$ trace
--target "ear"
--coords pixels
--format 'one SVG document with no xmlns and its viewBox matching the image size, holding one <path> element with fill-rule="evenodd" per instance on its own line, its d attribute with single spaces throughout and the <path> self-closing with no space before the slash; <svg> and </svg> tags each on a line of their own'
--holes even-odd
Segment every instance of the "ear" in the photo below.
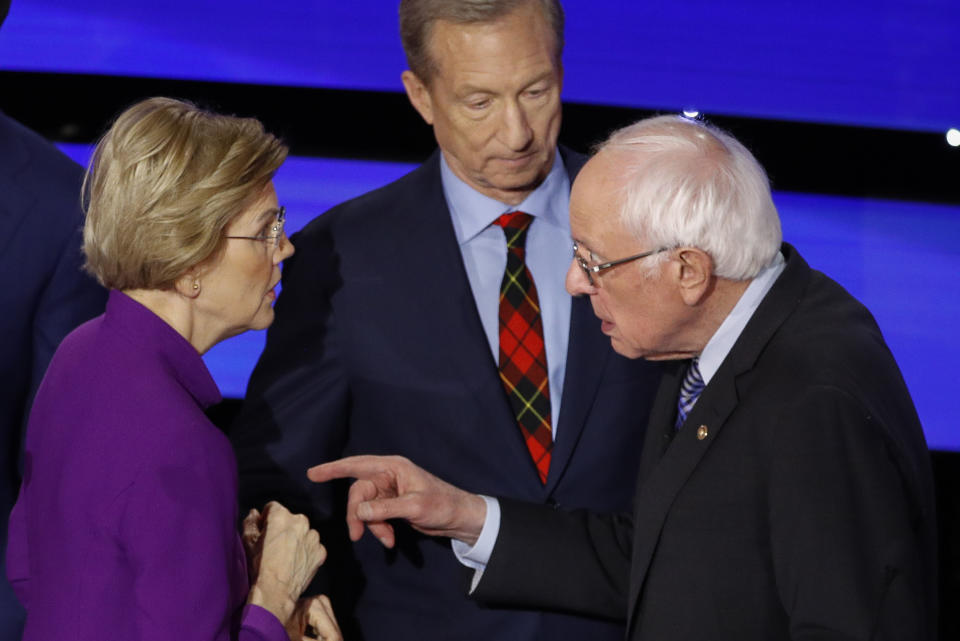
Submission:
<svg viewBox="0 0 960 641">
<path fill-rule="evenodd" d="M 701 303 L 709 293 L 714 284 L 715 278 L 713 274 L 713 261 L 709 254 L 698 248 L 681 248 L 677 253 L 676 258 L 678 273 L 678 282 L 681 297 L 688 306 L 695 306 Z"/>
<path fill-rule="evenodd" d="M 202 290 L 201 286 L 200 275 L 195 269 L 190 269 L 175 281 L 174 287 L 178 294 L 186 298 L 195 299 L 199 296 Z"/>
<path fill-rule="evenodd" d="M 432 98 L 429 89 L 419 77 L 410 70 L 406 70 L 402 73 L 401 77 L 407 96 L 411 103 L 427 124 L 432 126 L 434 124 Z"/>
</svg>

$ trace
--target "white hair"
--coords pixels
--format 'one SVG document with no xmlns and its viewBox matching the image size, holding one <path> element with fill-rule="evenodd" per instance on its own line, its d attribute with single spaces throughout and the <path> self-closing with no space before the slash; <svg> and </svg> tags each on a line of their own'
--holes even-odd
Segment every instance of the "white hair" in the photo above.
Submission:
<svg viewBox="0 0 960 641">
<path fill-rule="evenodd" d="M 773 260 L 779 250 L 782 239 L 779 217 L 771 196 L 768 178 L 763 169 L 749 151 L 730 135 L 710 125 L 676 116 L 660 116 L 643 120 L 615 132 L 599 148 L 599 153 L 615 153 L 622 166 L 623 190 L 621 218 L 627 230 L 653 247 L 696 247 L 708 253 L 714 261 L 714 273 L 723 278 L 742 280 L 753 278 Z M 665 255 L 660 254 L 645 262 L 651 270 L 662 261 Z"/>
</svg>

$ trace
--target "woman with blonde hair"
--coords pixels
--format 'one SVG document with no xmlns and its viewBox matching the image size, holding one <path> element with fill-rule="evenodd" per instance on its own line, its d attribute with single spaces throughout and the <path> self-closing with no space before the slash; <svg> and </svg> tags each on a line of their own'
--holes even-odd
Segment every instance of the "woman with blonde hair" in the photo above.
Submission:
<svg viewBox="0 0 960 641">
<path fill-rule="evenodd" d="M 284 233 L 284 209 L 278 203 L 272 177 L 288 155 L 286 147 L 255 120 L 217 115 L 177 100 L 154 98 L 136 104 L 121 115 L 96 147 L 84 188 L 88 212 L 83 234 L 87 269 L 111 290 L 105 314 L 78 328 L 61 343 L 38 392 L 27 428 L 23 484 L 9 524 L 8 575 L 28 614 L 23 640 L 46 639 L 269 640 L 300 639 L 311 624 L 325 640 L 340 637 L 326 598 L 300 599 L 326 553 L 306 519 L 274 503 L 246 517 L 242 539 L 237 531 L 236 464 L 227 438 L 205 417 L 204 408 L 220 400 L 220 394 L 200 355 L 226 337 L 270 325 L 281 262 L 295 251 Z"/>
</svg>

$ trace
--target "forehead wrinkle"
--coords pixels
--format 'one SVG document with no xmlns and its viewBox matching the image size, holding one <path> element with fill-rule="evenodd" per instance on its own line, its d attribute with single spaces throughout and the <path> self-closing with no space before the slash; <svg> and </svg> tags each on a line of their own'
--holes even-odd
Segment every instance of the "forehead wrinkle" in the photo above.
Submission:
<svg viewBox="0 0 960 641">
<path fill-rule="evenodd" d="M 503 55 L 491 50 L 485 54 L 475 55 L 454 55 L 452 51 L 448 57 L 449 62 L 439 64 L 439 74 L 450 73 L 455 83 L 462 85 L 482 81 L 480 88 L 487 89 L 491 86 L 515 84 L 524 87 L 557 75 L 557 68 L 550 62 L 544 59 L 539 52 L 530 52 L 520 57 L 510 57 L 506 64 L 495 67 L 490 62 L 494 57 L 503 61 Z"/>
<path fill-rule="evenodd" d="M 606 248 L 598 248 L 596 242 L 598 238 L 611 233 L 616 233 L 618 229 L 624 233 L 629 233 L 622 220 L 623 193 L 631 172 L 625 171 L 619 155 L 603 150 L 593 157 L 582 170 L 574 182 L 571 198 L 571 212 L 579 218 L 581 222 L 589 226 L 590 230 L 584 230 L 581 223 L 580 234 L 583 238 L 583 246 L 599 256 L 606 256 Z"/>
<path fill-rule="evenodd" d="M 501 56 L 508 41 L 504 38 L 506 29 L 517 29 L 516 20 L 521 19 L 525 8 L 521 7 L 514 11 L 489 22 L 458 23 L 450 20 L 440 19 L 431 24 L 427 42 L 427 52 L 437 75 L 443 73 L 451 62 L 467 66 L 465 73 L 470 73 L 470 63 L 486 66 L 490 57 Z M 523 42 L 537 45 L 519 52 L 520 45 L 508 56 L 509 66 L 494 71 L 488 68 L 479 70 L 474 73 L 491 76 L 497 79 L 517 75 L 525 68 L 537 65 L 541 56 L 549 61 L 549 68 L 545 68 L 537 79 L 558 73 L 561 63 L 556 58 L 554 36 L 544 16 L 534 12 L 535 27 Z"/>
</svg>

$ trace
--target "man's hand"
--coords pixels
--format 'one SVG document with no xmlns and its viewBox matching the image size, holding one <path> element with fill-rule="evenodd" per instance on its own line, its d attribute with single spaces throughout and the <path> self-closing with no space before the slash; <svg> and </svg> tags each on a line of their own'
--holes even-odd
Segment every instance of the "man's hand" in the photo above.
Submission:
<svg viewBox="0 0 960 641">
<path fill-rule="evenodd" d="M 356 541 L 363 535 L 364 523 L 385 547 L 392 548 L 395 544 L 394 530 L 387 520 L 398 518 L 406 520 L 417 530 L 427 535 L 451 537 L 473 546 L 481 532 L 486 514 L 486 503 L 483 498 L 455 487 L 426 472 L 405 458 L 397 456 L 354 456 L 309 468 L 307 475 L 312 482 L 323 482 L 340 478 L 357 478 L 350 488 L 347 509 L 347 522 L 351 540 Z"/>
</svg>

